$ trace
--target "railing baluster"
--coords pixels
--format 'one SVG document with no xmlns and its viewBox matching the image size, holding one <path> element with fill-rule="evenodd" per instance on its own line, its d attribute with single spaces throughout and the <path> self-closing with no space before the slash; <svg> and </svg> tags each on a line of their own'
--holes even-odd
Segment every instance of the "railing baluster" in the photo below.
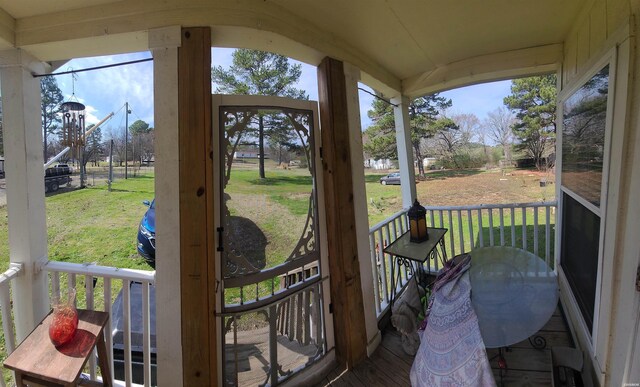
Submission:
<svg viewBox="0 0 640 387">
<path fill-rule="evenodd" d="M 76 290 L 76 274 L 68 274 L 67 280 L 68 290 Z M 77 296 L 74 300 L 74 306 L 78 307 L 77 306 Z"/>
<path fill-rule="evenodd" d="M 315 330 L 315 342 L 318 347 L 323 341 L 322 334 L 323 330 L 322 329 L 322 325 L 320 321 L 321 315 L 322 317 L 321 310 L 322 305 L 321 304 L 320 297 L 322 282 L 319 282 L 317 286 L 314 291 L 314 304 L 316 312 L 315 313 L 314 325 L 316 329 Z"/>
<path fill-rule="evenodd" d="M 52 272 L 51 275 L 51 282 L 52 294 L 51 298 L 54 299 L 59 299 L 60 297 L 60 273 L 58 272 Z"/>
<path fill-rule="evenodd" d="M 504 246 L 505 244 L 504 225 L 504 214 L 502 206 L 500 209 L 499 207 L 500 226 L 500 246 Z"/>
<path fill-rule="evenodd" d="M 93 276 L 89 275 L 85 275 L 85 295 L 86 309 L 90 310 L 94 310 Z M 92 381 L 96 381 L 96 349 L 94 348 L 90 356 L 89 363 L 89 374 Z"/>
<path fill-rule="evenodd" d="M 494 236 L 493 217 L 493 212 L 491 208 L 488 208 L 489 231 L 490 245 L 491 246 L 495 246 L 494 240 Z"/>
<path fill-rule="evenodd" d="M 89 275 L 85 275 L 85 293 L 86 309 L 90 310 L 94 310 L 94 298 L 93 277 Z"/>
<path fill-rule="evenodd" d="M 387 276 L 386 262 L 385 255 L 383 251 L 384 250 L 383 241 L 383 235 L 381 227 L 377 232 L 378 238 L 378 251 L 380 263 L 380 267 L 382 272 L 381 281 L 383 293 L 383 301 L 386 307 L 389 303 L 389 299 L 390 293 L 387 285 L 388 281 Z"/>
<path fill-rule="evenodd" d="M 452 218 L 452 210 L 447 210 L 448 214 L 449 230 L 448 232 L 450 241 L 451 254 L 452 258 L 456 253 L 454 239 L 454 234 Z"/>
<path fill-rule="evenodd" d="M 467 210 L 468 221 L 469 231 L 469 235 L 471 250 L 475 248 L 473 224 L 472 210 Z"/>
<path fill-rule="evenodd" d="M 538 251 L 538 223 L 539 223 L 538 219 L 538 215 L 539 207 L 533 207 L 534 215 L 534 254 L 539 256 Z"/>
<path fill-rule="evenodd" d="M 370 256 L 373 275 L 374 298 L 374 302 L 376 307 L 376 313 L 380 314 L 381 310 L 380 299 L 380 291 L 379 287 L 380 270 L 377 261 L 377 250 L 375 247 L 375 234 L 369 233 L 370 251 Z"/>
<path fill-rule="evenodd" d="M 275 329 L 276 321 L 276 308 L 275 304 L 269 307 L 269 327 L 270 325 L 269 334 L 269 358 L 270 364 L 269 368 L 270 380 L 270 385 L 274 386 L 278 386 L 278 369 L 277 338 L 277 330 Z"/>
<path fill-rule="evenodd" d="M 482 220 L 482 209 L 479 208 L 477 211 L 478 213 L 478 223 L 479 231 L 478 229 L 479 239 L 479 247 L 484 247 L 483 233 L 484 235 Z"/>
<path fill-rule="evenodd" d="M 113 319 L 112 312 L 112 305 L 111 301 L 112 295 L 111 278 L 106 277 L 103 279 L 104 305 L 104 311 L 109 314 L 109 319 L 107 323 L 107 334 L 105 334 L 105 338 L 108 358 L 110 366 L 111 380 L 114 380 L 113 353 L 112 334 L 113 330 L 112 323 Z"/>
<path fill-rule="evenodd" d="M 546 218 L 545 221 L 545 261 L 548 266 L 549 266 L 551 253 L 550 255 L 550 251 L 551 242 L 550 231 L 550 206 L 546 204 L 545 209 Z"/>
<path fill-rule="evenodd" d="M 125 386 L 130 387 L 132 383 L 131 350 L 131 318 L 130 313 L 131 309 L 130 294 L 130 288 L 131 280 L 123 280 L 122 293 L 123 291 L 123 333 L 124 355 L 124 364 Z"/>
<path fill-rule="evenodd" d="M 458 229 L 460 245 L 460 253 L 465 253 L 466 251 L 464 239 L 463 224 L 462 219 L 461 210 L 457 210 L 458 224 Z"/>
<path fill-rule="evenodd" d="M 511 232 L 512 242 L 511 246 L 514 247 L 516 246 L 516 237 L 515 218 L 515 207 L 512 207 L 510 211 L 511 215 Z"/>
<path fill-rule="evenodd" d="M 151 339 L 150 332 L 151 334 L 150 313 L 150 284 L 145 281 L 142 285 L 142 319 L 143 327 L 142 325 L 143 337 L 143 373 L 144 387 L 151 387 Z"/>
<path fill-rule="evenodd" d="M 435 227 L 435 216 L 434 212 L 435 212 L 434 210 L 430 210 L 431 226 L 431 227 Z"/>
<path fill-rule="evenodd" d="M 521 247 L 525 250 L 527 250 L 527 230 L 526 232 L 527 224 L 527 214 L 526 207 L 522 207 L 522 237 L 523 239 L 522 243 L 523 247 Z"/>
<path fill-rule="evenodd" d="M 384 254 L 385 260 L 389 265 L 391 276 L 395 277 L 391 279 L 391 284 L 396 286 L 391 290 L 397 294 L 398 286 L 402 287 L 403 283 L 401 267 L 397 267 L 397 273 L 396 270 L 395 261 L 394 257 L 388 254 Z M 391 242 L 390 236 L 391 238 L 389 223 L 383 227 L 385 239 L 385 247 L 389 245 Z M 394 283 L 395 279 L 396 278 L 400 278 L 399 279 L 398 283 Z"/>
<path fill-rule="evenodd" d="M 310 318 L 311 296 L 311 289 L 303 291 L 304 305 L 304 320 L 303 318 L 304 338 L 303 342 L 305 346 L 310 345 L 310 326 L 311 322 Z"/>
<path fill-rule="evenodd" d="M 10 282 L 5 282 L 0 285 L 0 308 L 2 319 L 3 330 L 7 354 L 10 354 L 15 348 L 15 336 L 13 328 L 13 320 L 11 311 L 10 288 Z M 3 379 L 1 375 L 0 379 Z"/>
<path fill-rule="evenodd" d="M 387 228 L 390 224 L 391 229 L 390 233 L 388 237 L 389 244 L 393 243 L 392 242 L 392 238 L 391 240 L 390 236 L 393 235 L 393 240 L 397 239 L 398 236 L 396 228 L 396 219 L 398 218 L 394 218 L 388 225 Z"/>
</svg>

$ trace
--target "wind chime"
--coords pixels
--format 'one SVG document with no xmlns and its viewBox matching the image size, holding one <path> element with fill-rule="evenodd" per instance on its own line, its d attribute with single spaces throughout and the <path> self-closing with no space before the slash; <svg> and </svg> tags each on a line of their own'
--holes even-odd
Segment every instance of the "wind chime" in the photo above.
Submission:
<svg viewBox="0 0 640 387">
<path fill-rule="evenodd" d="M 62 116 L 62 144 L 70 148 L 72 158 L 80 161 L 81 181 L 81 187 L 84 187 L 84 163 L 82 159 L 84 155 L 85 135 L 85 105 L 79 102 L 73 101 L 68 101 L 61 104 Z"/>
</svg>

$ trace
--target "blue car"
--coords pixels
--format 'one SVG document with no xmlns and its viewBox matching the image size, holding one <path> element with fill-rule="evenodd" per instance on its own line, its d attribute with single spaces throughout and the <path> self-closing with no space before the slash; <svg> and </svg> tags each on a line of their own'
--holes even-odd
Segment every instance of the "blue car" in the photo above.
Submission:
<svg viewBox="0 0 640 387">
<path fill-rule="evenodd" d="M 138 242 L 137 247 L 138 253 L 155 269 L 155 199 L 150 202 L 146 200 L 142 203 L 150 207 L 149 208 L 144 215 L 140 223 L 137 239 Z"/>
</svg>

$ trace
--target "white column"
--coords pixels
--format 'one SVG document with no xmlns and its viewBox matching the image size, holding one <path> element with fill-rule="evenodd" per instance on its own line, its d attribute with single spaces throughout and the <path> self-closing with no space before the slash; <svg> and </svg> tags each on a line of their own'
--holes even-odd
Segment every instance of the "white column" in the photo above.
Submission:
<svg viewBox="0 0 640 387">
<path fill-rule="evenodd" d="M 3 113 L 3 125 L 8 214 L 9 252 L 11 263 L 23 263 L 23 272 L 14 282 L 13 292 L 14 314 L 17 342 L 23 340 L 49 311 L 49 305 L 46 274 L 40 270 L 47 256 L 47 237 L 44 188 L 43 145 L 41 114 L 40 79 L 32 77 L 32 72 L 44 73 L 45 66 L 22 50 L 7 50 L 0 52 L 0 73 Z"/>
<path fill-rule="evenodd" d="M 149 31 L 149 46 L 154 58 L 154 113 L 155 135 L 154 143 L 156 151 L 155 172 L 156 221 L 156 306 L 157 364 L 157 379 L 162 386 L 183 386 L 181 312 L 180 255 L 179 192 L 178 103 L 178 48 L 181 43 L 181 26 L 173 26 Z"/>
<path fill-rule="evenodd" d="M 378 329 L 374 297 L 373 278 L 373 271 L 370 254 L 368 212 L 365 179 L 362 135 L 358 88 L 358 82 L 361 78 L 359 69 L 345 62 L 344 66 L 348 118 L 349 126 L 349 134 L 353 190 L 354 195 L 353 199 L 360 270 L 367 338 L 367 353 L 369 357 L 380 343 L 381 335 Z"/>
<path fill-rule="evenodd" d="M 402 96 L 397 98 L 393 98 L 391 102 L 398 107 L 394 107 L 394 112 L 396 131 L 398 161 L 400 170 L 401 182 L 401 188 L 403 203 L 403 208 L 407 208 L 411 206 L 416 197 L 415 174 L 411 136 L 410 121 L 408 107 L 410 102 L 407 96 Z"/>
</svg>

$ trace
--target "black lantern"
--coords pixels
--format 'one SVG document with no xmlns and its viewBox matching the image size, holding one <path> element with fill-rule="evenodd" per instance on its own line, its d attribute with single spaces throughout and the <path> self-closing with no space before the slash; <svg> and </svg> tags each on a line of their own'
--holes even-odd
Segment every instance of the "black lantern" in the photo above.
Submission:
<svg viewBox="0 0 640 387">
<path fill-rule="evenodd" d="M 410 238 L 410 242 L 419 243 L 423 242 L 428 240 L 428 236 L 426 220 L 426 209 L 422 206 L 420 204 L 416 198 L 412 206 L 408 212 Z"/>
</svg>

